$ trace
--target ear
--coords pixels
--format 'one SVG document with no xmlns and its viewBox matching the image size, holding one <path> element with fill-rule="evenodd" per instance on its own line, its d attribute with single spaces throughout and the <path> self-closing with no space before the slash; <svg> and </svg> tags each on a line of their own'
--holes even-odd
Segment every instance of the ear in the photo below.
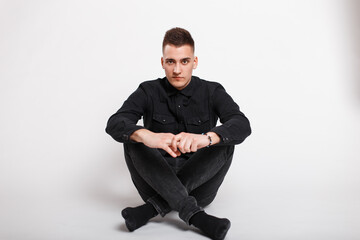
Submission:
<svg viewBox="0 0 360 240">
<path fill-rule="evenodd" d="M 164 68 L 164 60 L 162 56 L 161 58 L 161 63 L 163 70 Z"/>
<path fill-rule="evenodd" d="M 198 58 L 196 55 L 194 59 L 193 69 L 196 69 L 198 64 Z"/>
</svg>

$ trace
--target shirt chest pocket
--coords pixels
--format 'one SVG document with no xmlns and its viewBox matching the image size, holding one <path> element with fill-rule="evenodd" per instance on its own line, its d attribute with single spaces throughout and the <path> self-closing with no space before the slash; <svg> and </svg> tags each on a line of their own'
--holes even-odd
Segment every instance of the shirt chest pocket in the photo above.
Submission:
<svg viewBox="0 0 360 240">
<path fill-rule="evenodd" d="M 205 116 L 201 116 L 189 118 L 186 120 L 188 133 L 189 132 L 191 133 L 195 133 L 199 134 L 208 132 L 210 129 L 210 125 L 209 116 L 207 115 Z"/>
<path fill-rule="evenodd" d="M 160 133 L 161 132 L 166 133 L 170 132 L 171 133 L 175 133 L 177 125 L 176 120 L 173 116 L 163 115 L 158 114 L 154 114 L 153 116 L 151 125 L 150 130 L 154 132 Z"/>
</svg>

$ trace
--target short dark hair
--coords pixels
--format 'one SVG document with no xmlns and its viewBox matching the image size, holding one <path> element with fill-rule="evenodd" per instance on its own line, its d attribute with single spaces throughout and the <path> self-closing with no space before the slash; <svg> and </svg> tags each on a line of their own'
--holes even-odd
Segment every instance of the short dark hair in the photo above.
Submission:
<svg viewBox="0 0 360 240">
<path fill-rule="evenodd" d="M 166 32 L 163 40 L 162 49 L 163 50 L 168 43 L 177 47 L 180 47 L 184 45 L 190 45 L 192 48 L 194 53 L 195 49 L 194 41 L 190 33 L 186 30 L 182 28 L 176 27 L 171 29 Z"/>
</svg>

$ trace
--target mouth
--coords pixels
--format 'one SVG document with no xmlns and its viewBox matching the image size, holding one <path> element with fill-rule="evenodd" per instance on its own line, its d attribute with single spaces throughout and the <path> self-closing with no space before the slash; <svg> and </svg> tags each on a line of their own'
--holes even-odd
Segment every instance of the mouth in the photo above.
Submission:
<svg viewBox="0 0 360 240">
<path fill-rule="evenodd" d="M 174 76 L 173 78 L 176 79 L 182 79 L 183 77 Z"/>
</svg>

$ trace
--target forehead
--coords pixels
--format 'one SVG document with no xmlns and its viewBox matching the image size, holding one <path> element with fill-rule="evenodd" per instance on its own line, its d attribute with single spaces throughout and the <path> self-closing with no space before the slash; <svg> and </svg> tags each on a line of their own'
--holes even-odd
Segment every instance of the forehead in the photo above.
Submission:
<svg viewBox="0 0 360 240">
<path fill-rule="evenodd" d="M 168 44 L 164 46 L 163 53 L 163 57 L 166 58 L 178 59 L 187 58 L 192 58 L 194 55 L 192 47 L 189 45 L 183 45 L 178 47 L 173 45 Z"/>
</svg>

